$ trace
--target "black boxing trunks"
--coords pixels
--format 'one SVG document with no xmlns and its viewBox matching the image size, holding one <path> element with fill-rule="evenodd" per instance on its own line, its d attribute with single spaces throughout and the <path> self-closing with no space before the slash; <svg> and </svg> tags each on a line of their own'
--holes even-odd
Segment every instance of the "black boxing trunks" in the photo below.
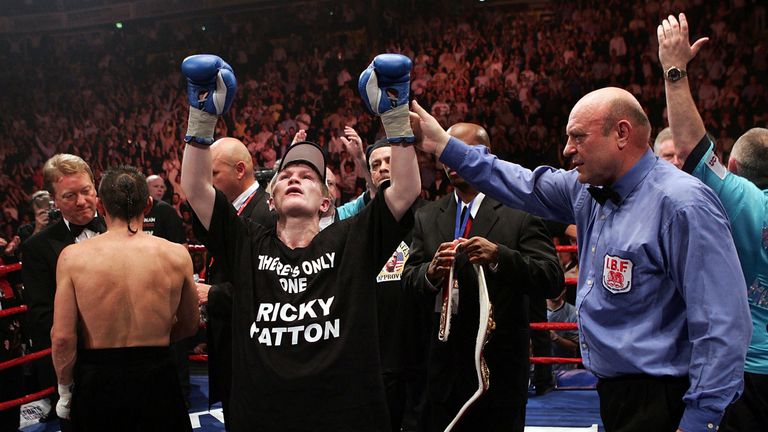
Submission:
<svg viewBox="0 0 768 432">
<path fill-rule="evenodd" d="M 127 348 L 87 349 L 78 350 L 74 376 L 74 386 L 71 410 L 71 418 L 74 431 L 192 431 L 191 424 L 178 380 L 175 367 L 170 356 L 168 347 L 129 347 Z"/>
</svg>

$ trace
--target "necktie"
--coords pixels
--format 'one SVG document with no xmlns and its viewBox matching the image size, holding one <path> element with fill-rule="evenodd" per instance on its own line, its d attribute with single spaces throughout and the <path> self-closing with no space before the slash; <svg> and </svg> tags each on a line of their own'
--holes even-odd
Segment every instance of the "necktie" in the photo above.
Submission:
<svg viewBox="0 0 768 432">
<path fill-rule="evenodd" d="M 466 225 L 462 233 L 462 237 L 464 238 L 468 238 L 469 233 L 471 229 L 473 221 L 473 218 L 470 211 L 468 206 L 464 206 L 463 210 L 462 211 L 461 219 L 462 221 L 466 217 L 468 218 L 466 224 Z M 467 212 L 470 212 L 468 216 L 467 216 Z"/>
<path fill-rule="evenodd" d="M 86 228 L 96 233 L 102 233 L 106 231 L 106 228 L 103 220 L 99 216 L 95 216 L 91 221 L 84 225 L 80 225 L 70 222 L 69 227 L 70 231 L 75 239 L 76 238 L 79 237 Z"/>
<path fill-rule="evenodd" d="M 601 188 L 592 186 L 587 189 L 593 199 L 601 205 L 604 205 L 606 201 L 611 200 L 614 204 L 618 204 L 621 200 L 620 196 L 614 189 L 609 186 L 605 186 Z"/>
</svg>

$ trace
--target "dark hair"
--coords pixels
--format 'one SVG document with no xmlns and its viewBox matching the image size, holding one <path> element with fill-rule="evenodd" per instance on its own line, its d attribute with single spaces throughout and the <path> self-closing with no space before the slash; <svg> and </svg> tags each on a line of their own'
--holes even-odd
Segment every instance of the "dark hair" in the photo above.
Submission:
<svg viewBox="0 0 768 432">
<path fill-rule="evenodd" d="M 370 172 L 370 158 L 372 153 L 376 150 L 383 147 L 390 147 L 391 145 L 386 138 L 382 138 L 367 147 L 365 151 L 366 160 L 368 167 L 367 167 Z"/>
<path fill-rule="evenodd" d="M 130 220 L 142 215 L 147 204 L 149 194 L 145 176 L 135 168 L 130 166 L 121 166 L 116 168 L 109 169 L 103 176 L 99 186 L 99 196 L 106 210 L 112 218 L 120 219 L 129 222 L 128 230 L 132 233 L 137 233 L 130 226 Z"/>
</svg>

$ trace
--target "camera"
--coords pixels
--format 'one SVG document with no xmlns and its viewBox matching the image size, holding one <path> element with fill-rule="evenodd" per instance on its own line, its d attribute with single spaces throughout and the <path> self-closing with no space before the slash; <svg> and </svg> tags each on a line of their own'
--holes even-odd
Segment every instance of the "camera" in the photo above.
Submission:
<svg viewBox="0 0 768 432">
<path fill-rule="evenodd" d="M 54 201 L 50 200 L 49 203 L 48 217 L 49 219 L 48 224 L 49 226 L 54 224 L 58 222 L 61 218 L 62 217 L 61 212 L 58 208 L 55 207 Z"/>
</svg>

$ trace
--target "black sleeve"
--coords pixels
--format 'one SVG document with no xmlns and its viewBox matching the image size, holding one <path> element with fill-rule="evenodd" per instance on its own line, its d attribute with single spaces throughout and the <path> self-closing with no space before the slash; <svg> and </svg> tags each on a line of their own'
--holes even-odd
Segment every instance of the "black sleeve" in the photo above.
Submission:
<svg viewBox="0 0 768 432">
<path fill-rule="evenodd" d="M 349 220 L 351 225 L 348 241 L 356 242 L 362 239 L 368 239 L 363 246 L 369 259 L 367 261 L 375 271 L 379 271 L 390 257 L 400 243 L 413 227 L 414 221 L 412 208 L 408 210 L 399 221 L 395 220 L 385 201 L 384 192 L 390 185 L 390 181 L 385 181 L 380 187 L 378 192 L 370 205 L 365 206 L 359 214 Z"/>
<path fill-rule="evenodd" d="M 216 190 L 215 201 L 209 229 L 205 229 L 193 210 L 193 227 L 195 234 L 202 242 L 214 258 L 218 260 L 223 260 L 228 263 L 234 263 L 235 256 L 242 242 L 250 238 L 246 225 L 237 214 L 234 208 L 221 191 Z"/>
<path fill-rule="evenodd" d="M 524 289 L 526 294 L 538 296 L 543 295 L 547 298 L 553 298 L 561 293 L 564 282 L 564 276 L 549 232 L 540 218 L 526 214 L 521 223 L 520 230 L 520 240 L 516 250 L 505 245 L 499 244 L 499 264 L 497 272 L 486 272 L 494 277 L 503 280 L 520 282 L 515 284 Z"/>
<path fill-rule="evenodd" d="M 692 174 L 696 167 L 703 158 L 710 147 L 714 144 L 706 132 L 699 142 L 690 153 L 687 158 L 682 168 L 683 171 L 689 174 Z"/>
<path fill-rule="evenodd" d="M 222 283 L 211 285 L 208 295 L 208 311 L 211 316 L 215 317 L 219 317 L 227 320 L 231 318 L 232 310 L 232 291 L 233 285 L 229 282 L 222 282 Z"/>
<path fill-rule="evenodd" d="M 55 276 L 55 268 L 51 268 L 41 250 L 45 245 L 32 239 L 22 246 L 24 259 L 22 269 L 22 279 L 24 286 L 24 300 L 28 307 L 26 316 L 34 351 L 50 347 L 50 332 L 53 322 L 53 313 L 56 283 Z"/>
<path fill-rule="evenodd" d="M 425 250 L 424 240 L 423 239 L 424 233 L 422 213 L 418 211 L 415 215 L 415 222 L 412 234 L 412 241 L 409 250 L 409 256 L 404 268 L 402 280 L 402 286 L 404 290 L 417 293 L 428 293 L 433 294 L 438 291 L 428 285 L 426 281 L 426 273 L 434 252 Z"/>
</svg>

